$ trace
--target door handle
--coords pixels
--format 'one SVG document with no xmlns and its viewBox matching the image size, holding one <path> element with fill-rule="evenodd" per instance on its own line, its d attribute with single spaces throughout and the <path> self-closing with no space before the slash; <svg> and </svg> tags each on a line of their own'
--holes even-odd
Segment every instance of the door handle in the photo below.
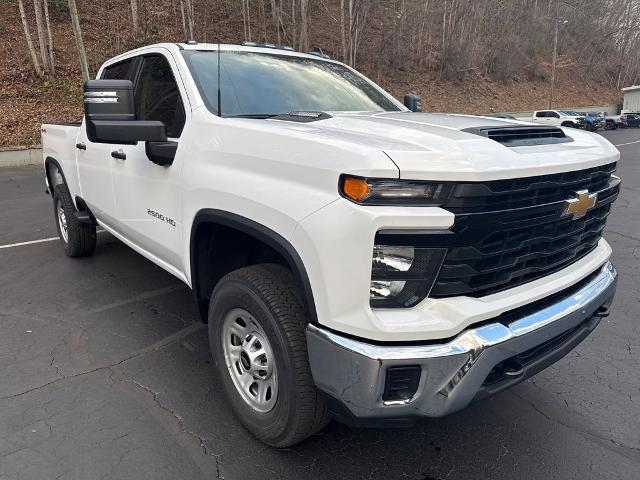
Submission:
<svg viewBox="0 0 640 480">
<path fill-rule="evenodd" d="M 76 143 L 76 145 L 75 145 L 77 149 L 82 150 L 86 150 L 86 145 L 83 143 Z"/>
<path fill-rule="evenodd" d="M 112 157 L 117 159 L 124 160 L 126 159 L 126 154 L 121 150 L 117 150 L 119 151 L 112 151 L 111 154 Z"/>
</svg>

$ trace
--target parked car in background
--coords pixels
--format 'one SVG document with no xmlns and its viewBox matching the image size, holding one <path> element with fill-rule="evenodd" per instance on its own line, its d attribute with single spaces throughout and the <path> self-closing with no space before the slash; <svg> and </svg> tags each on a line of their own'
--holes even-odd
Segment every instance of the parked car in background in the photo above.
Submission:
<svg viewBox="0 0 640 480">
<path fill-rule="evenodd" d="M 616 115 L 606 116 L 604 120 L 605 121 L 603 129 L 607 130 L 611 130 L 619 128 L 625 128 L 630 125 L 628 125 L 628 120 L 631 120 L 637 127 L 640 123 L 640 119 L 638 120 L 634 119 L 633 113 L 630 118 L 625 114 Z"/>
<path fill-rule="evenodd" d="M 517 118 L 516 117 L 506 114 L 499 113 L 495 114 L 488 114 L 483 116 L 489 117 L 503 119 L 510 119 L 514 120 Z"/>
<path fill-rule="evenodd" d="M 548 110 L 544 110 L 542 111 L 534 111 L 531 119 L 526 119 L 539 124 L 560 126 L 576 128 L 584 128 L 585 116 L 572 111 Z"/>
<path fill-rule="evenodd" d="M 604 116 L 602 112 L 588 112 L 585 116 L 584 129 L 588 131 L 595 131 L 603 127 L 604 123 Z"/>
<path fill-rule="evenodd" d="M 640 113 L 628 113 L 621 116 L 625 117 L 624 118 L 624 122 L 626 127 L 630 127 L 639 128 L 640 126 Z"/>
</svg>

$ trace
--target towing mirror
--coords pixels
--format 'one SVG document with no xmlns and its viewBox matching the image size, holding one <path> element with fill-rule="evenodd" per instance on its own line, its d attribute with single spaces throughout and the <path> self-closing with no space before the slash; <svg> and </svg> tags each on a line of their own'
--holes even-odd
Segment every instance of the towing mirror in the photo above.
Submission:
<svg viewBox="0 0 640 480">
<path fill-rule="evenodd" d="M 167 137 L 164 123 L 159 121 L 136 120 L 134 102 L 132 81 L 127 80 L 90 80 L 85 83 L 84 90 L 84 105 L 86 129 L 88 140 L 94 143 L 134 144 L 138 141 L 166 141 Z"/>
<path fill-rule="evenodd" d="M 422 98 L 417 95 L 410 94 L 404 96 L 404 105 L 412 112 L 422 112 Z"/>
</svg>

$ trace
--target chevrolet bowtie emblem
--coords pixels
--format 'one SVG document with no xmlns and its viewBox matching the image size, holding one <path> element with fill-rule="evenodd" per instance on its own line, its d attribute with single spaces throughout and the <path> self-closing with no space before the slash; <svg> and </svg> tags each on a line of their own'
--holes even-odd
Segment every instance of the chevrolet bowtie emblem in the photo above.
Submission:
<svg viewBox="0 0 640 480">
<path fill-rule="evenodd" d="M 577 198 L 572 198 L 565 201 L 564 215 L 572 215 L 574 220 L 583 217 L 587 212 L 589 210 L 595 206 L 597 201 L 597 193 L 590 194 L 587 190 L 575 191 Z"/>
</svg>

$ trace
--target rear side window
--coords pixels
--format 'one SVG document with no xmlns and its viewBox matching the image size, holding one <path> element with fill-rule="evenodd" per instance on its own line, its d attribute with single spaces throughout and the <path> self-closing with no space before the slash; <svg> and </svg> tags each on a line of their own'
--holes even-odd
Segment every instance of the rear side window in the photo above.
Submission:
<svg viewBox="0 0 640 480">
<path fill-rule="evenodd" d="M 129 79 L 129 72 L 132 61 L 131 59 L 115 64 L 105 68 L 102 75 L 101 79 L 110 79 L 125 80 Z"/>
<path fill-rule="evenodd" d="M 150 120 L 161 121 L 165 124 L 168 137 L 179 137 L 183 129 L 185 120 L 185 113 L 179 90 L 169 64 L 165 57 L 158 55 L 144 56 L 136 84 L 135 97 L 136 116 L 140 120 Z"/>
<path fill-rule="evenodd" d="M 540 112 L 536 112 L 536 117 L 539 118 L 543 118 L 547 116 L 547 112 L 543 111 L 538 111 Z"/>
</svg>

